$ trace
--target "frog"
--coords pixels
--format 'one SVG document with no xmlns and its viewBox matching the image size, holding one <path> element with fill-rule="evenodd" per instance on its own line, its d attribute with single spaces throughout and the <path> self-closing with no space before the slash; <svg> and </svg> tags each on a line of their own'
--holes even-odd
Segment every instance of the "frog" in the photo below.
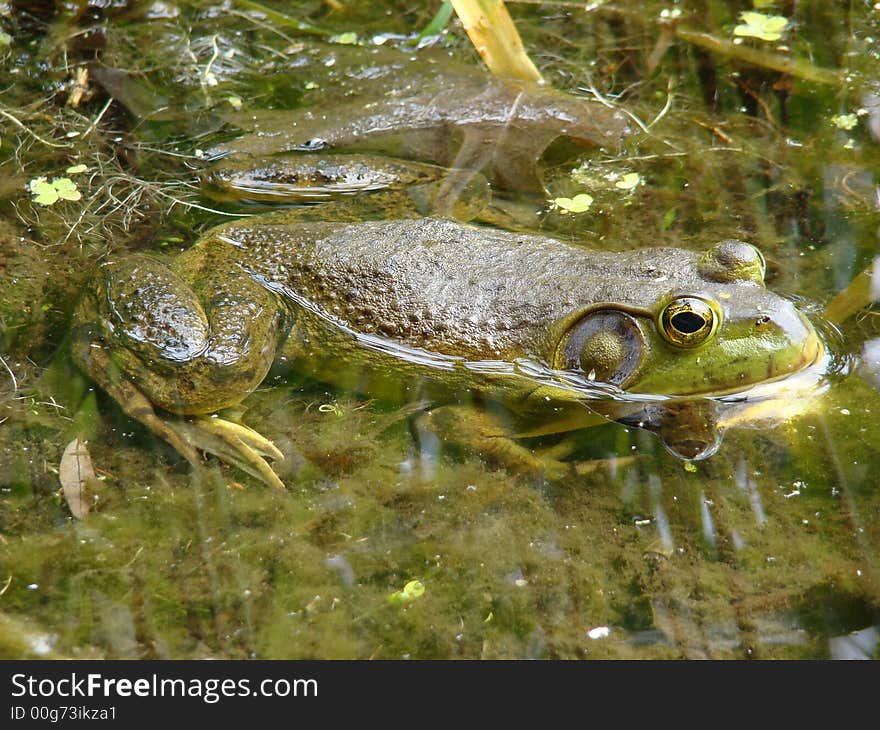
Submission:
<svg viewBox="0 0 880 730">
<path fill-rule="evenodd" d="M 407 73 L 389 88 L 390 63 L 377 91 L 362 90 L 332 107 L 235 113 L 227 118 L 241 133 L 208 149 L 202 183 L 209 199 L 251 206 L 253 215 L 213 227 L 174 259 L 146 253 L 106 261 L 74 312 L 72 359 L 129 414 L 197 467 L 202 450 L 278 489 L 285 485 L 271 465 L 284 457 L 272 441 L 229 416 L 278 364 L 339 388 L 389 402 L 419 403 L 417 433 L 431 432 L 517 472 L 559 476 L 568 473 L 566 444 L 534 449 L 532 440 L 576 431 L 610 419 L 657 430 L 668 449 L 681 458 L 708 458 L 717 449 L 723 424 L 716 404 L 822 366 L 825 347 L 815 327 L 792 302 L 765 287 L 766 263 L 757 246 L 727 239 L 702 252 L 672 246 L 610 253 L 539 233 L 497 203 L 509 194 L 547 199 L 538 161 L 559 140 L 580 149 L 616 152 L 630 131 L 624 110 L 518 80 L 489 78 L 475 71 Z"/>
<path fill-rule="evenodd" d="M 743 241 L 725 240 L 703 252 L 667 247 L 618 252 L 591 250 L 570 242 L 439 217 L 363 221 L 303 220 L 292 210 L 278 210 L 218 225 L 170 262 L 139 253 L 104 264 L 100 281 L 85 294 L 74 319 L 73 354 L 78 365 L 119 403 L 125 412 L 167 441 L 194 465 L 202 449 L 280 489 L 285 486 L 268 461 L 283 456 L 271 441 L 249 427 L 216 415 L 243 402 L 263 381 L 275 362 L 337 386 L 386 400 L 424 400 L 423 418 L 440 434 L 469 435 L 469 448 L 520 472 L 547 468 L 540 455 L 518 441 L 595 424 L 597 393 L 610 402 L 626 392 L 677 398 L 734 395 L 764 383 L 783 380 L 818 363 L 825 352 L 822 337 L 793 302 L 765 288 L 766 263 L 758 248 Z M 461 405 L 463 393 L 484 408 Z"/>
</svg>

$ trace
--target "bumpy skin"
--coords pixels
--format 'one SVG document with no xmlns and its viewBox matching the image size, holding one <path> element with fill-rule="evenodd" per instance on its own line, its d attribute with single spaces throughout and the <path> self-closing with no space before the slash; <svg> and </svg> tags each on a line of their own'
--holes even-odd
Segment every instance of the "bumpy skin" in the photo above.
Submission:
<svg viewBox="0 0 880 730">
<path fill-rule="evenodd" d="M 432 183 L 445 177 L 450 172 L 446 168 L 409 160 L 403 161 L 376 155 L 345 155 L 300 153 L 293 155 L 281 155 L 258 160 L 246 155 L 236 155 L 209 169 L 203 177 L 205 192 L 214 199 L 237 202 L 243 200 L 259 203 L 317 202 L 341 196 L 378 190 L 396 190 Z"/>
<path fill-rule="evenodd" d="M 558 346 L 567 331 L 591 310 L 618 310 L 634 316 L 646 340 L 639 369 L 626 385 L 627 389 L 666 394 L 721 393 L 791 372 L 816 356 L 814 331 L 790 302 L 766 290 L 754 277 L 721 282 L 701 274 L 706 256 L 680 249 L 652 249 L 620 253 L 594 251 L 539 236 L 518 234 L 435 219 L 357 223 L 289 223 L 283 213 L 226 225 L 207 236 L 197 248 L 213 251 L 225 250 L 243 272 L 277 292 L 296 323 L 288 348 L 293 348 L 298 330 L 306 327 L 311 337 L 323 336 L 314 327 L 352 332 L 349 346 L 332 348 L 332 356 L 371 359 L 358 336 L 374 335 L 408 347 L 469 361 L 525 359 L 555 365 Z M 682 350 L 662 341 L 654 322 L 662 305 L 679 294 L 697 295 L 718 302 L 724 319 L 713 339 L 697 350 Z"/>
<path fill-rule="evenodd" d="M 181 415 L 207 414 L 238 403 L 260 383 L 276 357 L 325 380 L 383 397 L 472 393 L 481 399 L 502 402 L 529 420 L 563 420 L 563 426 L 517 427 L 521 434 L 540 434 L 578 426 L 582 421 L 561 405 L 580 405 L 577 384 L 589 389 L 593 352 L 587 349 L 566 384 L 523 378 L 502 364 L 517 361 L 559 368 L 566 341 L 585 323 L 625 317 L 629 329 L 619 345 L 629 364 L 623 387 L 634 391 L 677 395 L 726 393 L 795 371 L 816 360 L 822 348 L 813 329 L 791 303 L 763 288 L 763 261 L 750 245 L 728 241 L 703 254 L 675 249 L 653 249 L 624 253 L 592 251 L 555 240 L 434 219 L 355 223 L 301 222 L 283 212 L 227 224 L 209 231 L 194 247 L 167 265 L 140 255 L 105 266 L 105 277 L 77 312 L 74 354 L 80 365 L 117 398 L 131 415 L 158 431 L 152 406 Z M 680 295 L 697 296 L 716 304 L 722 320 L 713 335 L 700 347 L 685 350 L 669 344 L 658 332 L 659 313 L 666 303 Z M 417 382 L 423 390 L 405 392 Z"/>
</svg>

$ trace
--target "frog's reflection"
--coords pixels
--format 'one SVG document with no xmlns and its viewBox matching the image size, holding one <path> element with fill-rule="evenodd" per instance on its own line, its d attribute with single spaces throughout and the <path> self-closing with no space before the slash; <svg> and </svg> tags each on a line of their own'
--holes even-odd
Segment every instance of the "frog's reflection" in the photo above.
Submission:
<svg viewBox="0 0 880 730">
<path fill-rule="evenodd" d="M 693 461 L 705 459 L 715 454 L 721 446 L 723 435 L 723 428 L 719 426 L 719 410 L 722 403 L 709 399 L 696 399 L 683 401 L 673 401 L 666 403 L 651 403 L 635 416 L 628 416 L 620 420 L 624 424 L 647 429 L 656 433 L 667 451 L 679 459 Z"/>
<path fill-rule="evenodd" d="M 829 372 L 843 367 L 840 362 L 832 365 L 826 353 L 821 358 L 811 366 L 785 380 L 762 384 L 743 393 L 729 396 L 672 398 L 663 400 L 649 400 L 639 403 L 637 396 L 624 400 L 590 401 L 589 408 L 607 418 L 631 427 L 641 428 L 655 433 L 667 451 L 677 458 L 689 461 L 707 460 L 720 449 L 726 430 L 736 428 L 767 429 L 777 427 L 794 418 L 805 414 L 819 402 L 819 396 L 827 390 Z"/>
</svg>

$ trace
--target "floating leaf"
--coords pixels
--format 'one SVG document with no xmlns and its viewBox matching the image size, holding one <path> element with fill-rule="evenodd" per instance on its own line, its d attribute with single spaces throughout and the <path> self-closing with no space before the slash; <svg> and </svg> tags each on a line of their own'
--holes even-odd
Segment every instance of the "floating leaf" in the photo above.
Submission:
<svg viewBox="0 0 880 730">
<path fill-rule="evenodd" d="M 34 202 L 46 206 L 54 204 L 59 198 L 58 192 L 54 186 L 47 181 L 45 177 L 38 177 L 30 181 L 28 185 L 31 192 L 34 197 Z"/>
<path fill-rule="evenodd" d="M 330 42 L 349 45 L 353 45 L 358 43 L 358 35 L 354 32 L 347 32 L 329 37 Z"/>
<path fill-rule="evenodd" d="M 831 118 L 831 123 L 838 128 L 844 130 L 850 130 L 857 126 L 858 122 L 858 118 L 856 114 L 844 114 L 842 115 L 836 115 Z"/>
<path fill-rule="evenodd" d="M 553 205 L 561 209 L 566 212 L 573 213 L 582 213 L 589 209 L 593 202 L 593 197 L 586 193 L 581 193 L 576 195 L 572 198 L 564 197 L 557 198 L 552 201 Z"/>
<path fill-rule="evenodd" d="M 28 182 L 28 186 L 34 198 L 34 202 L 41 205 L 48 206 L 54 204 L 60 199 L 75 201 L 81 199 L 81 194 L 73 181 L 68 178 L 61 178 L 53 180 L 50 184 L 45 177 L 37 177 Z"/>
<path fill-rule="evenodd" d="M 88 167 L 84 164 L 79 164 L 67 168 L 65 171 L 68 174 L 79 174 L 88 171 Z"/>
<path fill-rule="evenodd" d="M 734 27 L 734 35 L 742 37 L 752 37 L 767 41 L 779 40 L 788 24 L 788 19 L 783 16 L 769 16 L 762 13 L 744 11 L 739 15 L 743 23 Z"/>
<path fill-rule="evenodd" d="M 75 437 L 67 446 L 62 456 L 59 467 L 59 477 L 63 490 L 63 494 L 73 516 L 78 519 L 84 518 L 89 512 L 92 505 L 92 499 L 88 488 L 91 481 L 96 479 L 89 453 L 84 442 Z"/>
<path fill-rule="evenodd" d="M 621 190 L 628 191 L 633 189 L 642 183 L 642 178 L 640 174 L 636 173 L 629 173 L 622 176 L 622 178 L 615 183 L 615 187 Z"/>
<path fill-rule="evenodd" d="M 404 588 L 400 591 L 395 591 L 389 595 L 389 602 L 396 604 L 408 604 L 420 598 L 425 592 L 425 586 L 418 580 L 411 580 L 405 584 Z"/>
<path fill-rule="evenodd" d="M 53 180 L 52 184 L 55 188 L 59 198 L 66 200 L 75 201 L 79 200 L 82 197 L 74 182 L 68 178 L 61 178 Z"/>
</svg>

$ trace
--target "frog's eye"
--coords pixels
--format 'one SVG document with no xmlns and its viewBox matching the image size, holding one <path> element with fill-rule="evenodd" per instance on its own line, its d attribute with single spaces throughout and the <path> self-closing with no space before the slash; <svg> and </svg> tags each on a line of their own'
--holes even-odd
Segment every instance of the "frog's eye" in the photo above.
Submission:
<svg viewBox="0 0 880 730">
<path fill-rule="evenodd" d="M 700 298 L 685 296 L 678 298 L 667 304 L 660 314 L 658 324 L 660 332 L 667 341 L 676 346 L 686 348 L 695 347 L 704 343 L 715 331 L 719 322 L 719 317 L 709 303 Z"/>
</svg>

